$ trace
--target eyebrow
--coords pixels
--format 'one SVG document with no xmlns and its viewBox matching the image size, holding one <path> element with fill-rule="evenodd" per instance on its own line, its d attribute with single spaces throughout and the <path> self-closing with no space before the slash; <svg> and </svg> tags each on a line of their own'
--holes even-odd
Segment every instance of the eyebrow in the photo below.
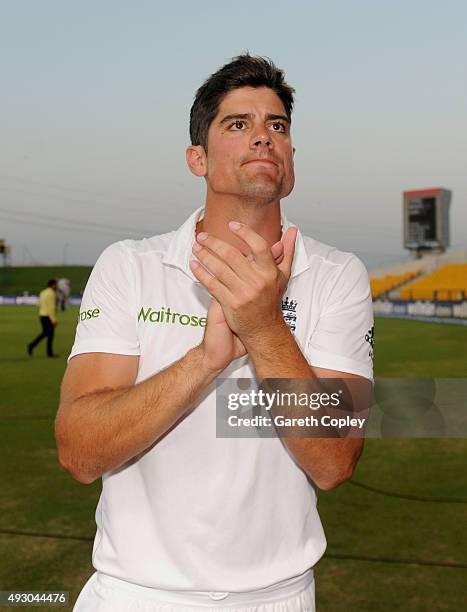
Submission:
<svg viewBox="0 0 467 612">
<path fill-rule="evenodd" d="M 250 113 L 234 113 L 236 114 L 231 114 L 224 116 L 222 120 L 220 121 L 220 125 L 228 122 L 234 120 L 251 119 L 255 116 Z M 266 116 L 266 121 L 277 120 L 281 120 L 289 124 L 291 123 L 286 115 L 268 113 Z"/>
</svg>

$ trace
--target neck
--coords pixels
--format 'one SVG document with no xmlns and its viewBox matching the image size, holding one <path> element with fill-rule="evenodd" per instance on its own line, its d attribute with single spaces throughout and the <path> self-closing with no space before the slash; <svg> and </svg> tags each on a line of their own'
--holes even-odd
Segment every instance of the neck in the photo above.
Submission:
<svg viewBox="0 0 467 612">
<path fill-rule="evenodd" d="M 208 193 L 206 200 L 204 217 L 197 225 L 195 234 L 204 231 L 234 246 L 246 255 L 249 251 L 247 245 L 233 234 L 228 227 L 229 221 L 237 221 L 247 225 L 266 240 L 270 246 L 281 239 L 281 223 L 280 204 L 279 200 L 264 202 L 247 200 L 235 197 Z"/>
</svg>

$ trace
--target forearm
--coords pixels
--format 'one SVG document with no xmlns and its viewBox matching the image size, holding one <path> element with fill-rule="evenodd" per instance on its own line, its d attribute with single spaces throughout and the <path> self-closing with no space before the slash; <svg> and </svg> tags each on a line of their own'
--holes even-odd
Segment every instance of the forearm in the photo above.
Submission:
<svg viewBox="0 0 467 612">
<path fill-rule="evenodd" d="M 274 326 L 263 330 L 252 338 L 246 338 L 242 339 L 253 363 L 258 379 L 272 378 L 281 379 L 311 378 L 315 377 L 311 368 L 301 351 L 288 327 L 283 321 Z"/>
<path fill-rule="evenodd" d="M 145 451 L 175 424 L 177 420 L 188 412 L 191 405 L 217 374 L 204 367 L 202 351 L 197 347 L 188 352 L 184 357 L 166 369 L 135 385 L 127 388 L 100 391 L 84 395 L 63 410 L 59 409 L 56 422 L 56 436 L 60 462 L 73 476 L 82 482 L 89 483 L 108 471 L 116 469 L 137 455 Z"/>
<path fill-rule="evenodd" d="M 307 432 L 303 429 L 303 436 L 285 436 L 281 438 L 293 455 L 297 463 L 320 489 L 332 489 L 351 477 L 363 447 L 363 438 L 332 438 L 323 436 L 329 434 L 329 428 L 319 437 L 319 431 L 314 428 L 307 438 Z M 295 392 L 317 390 L 318 380 L 287 326 L 282 324 L 264 331 L 256 340 L 244 340 L 253 363 L 258 379 L 281 379 L 285 380 L 302 379 L 310 379 L 310 384 L 299 385 L 297 382 Z M 285 391 L 294 391 L 287 382 Z"/>
</svg>

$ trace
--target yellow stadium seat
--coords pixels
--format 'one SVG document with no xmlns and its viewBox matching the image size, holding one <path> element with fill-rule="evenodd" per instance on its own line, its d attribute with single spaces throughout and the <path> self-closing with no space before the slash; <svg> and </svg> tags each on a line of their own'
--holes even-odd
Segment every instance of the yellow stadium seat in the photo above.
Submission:
<svg viewBox="0 0 467 612">
<path fill-rule="evenodd" d="M 412 279 L 419 275 L 420 271 L 408 272 L 398 275 L 387 275 L 382 278 L 371 279 L 370 284 L 373 299 L 380 297 L 392 290 Z"/>
<path fill-rule="evenodd" d="M 454 301 L 461 300 L 467 296 L 467 264 L 446 264 L 433 272 L 425 276 L 410 283 L 401 290 L 400 295 L 401 299 L 406 300 L 423 300 Z"/>
</svg>

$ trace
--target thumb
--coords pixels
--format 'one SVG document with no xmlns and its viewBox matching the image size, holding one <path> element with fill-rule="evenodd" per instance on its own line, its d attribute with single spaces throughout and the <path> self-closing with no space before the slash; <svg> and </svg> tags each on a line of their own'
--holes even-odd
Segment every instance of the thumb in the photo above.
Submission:
<svg viewBox="0 0 467 612">
<path fill-rule="evenodd" d="M 292 227 L 287 229 L 282 238 L 283 250 L 283 260 L 278 266 L 288 280 L 290 276 L 295 250 L 295 245 L 298 228 Z"/>
<path fill-rule="evenodd" d="M 271 252 L 274 258 L 275 264 L 278 265 L 283 261 L 284 257 L 284 246 L 282 242 L 278 240 L 271 248 Z"/>
</svg>

